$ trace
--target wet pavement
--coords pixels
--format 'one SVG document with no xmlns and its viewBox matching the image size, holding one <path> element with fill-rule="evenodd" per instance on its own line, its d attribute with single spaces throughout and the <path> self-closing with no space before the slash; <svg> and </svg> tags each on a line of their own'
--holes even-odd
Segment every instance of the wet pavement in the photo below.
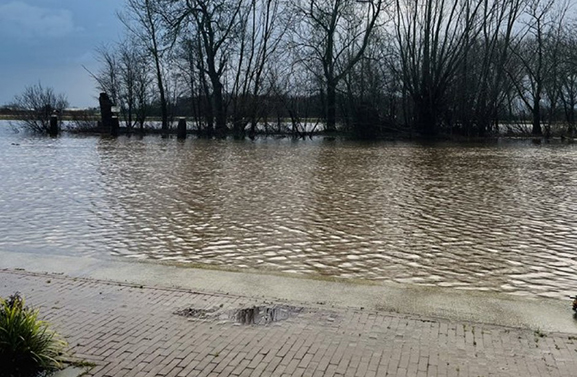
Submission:
<svg viewBox="0 0 577 377">
<path fill-rule="evenodd" d="M 330 305 L 300 306 L 285 302 L 245 297 L 231 294 L 194 292 L 188 289 L 170 288 L 66 276 L 61 274 L 42 274 L 16 270 L 0 270 L 0 296 L 6 296 L 18 290 L 26 297 L 27 303 L 35 306 L 69 342 L 73 358 L 95 363 L 87 375 L 95 377 L 160 376 L 166 377 L 215 376 L 406 376 L 574 376 L 577 365 L 577 336 L 565 333 L 526 329 L 395 313 L 364 308 L 346 308 Z M 299 308 L 284 320 L 252 323 L 257 316 L 268 315 L 267 308 Z M 244 324 L 210 315 L 219 311 L 241 314 Z"/>
<path fill-rule="evenodd" d="M 141 262 L 128 262 L 122 259 L 104 261 L 88 257 L 74 257 L 0 251 L 0 268 L 24 268 L 29 271 L 60 273 L 79 278 L 91 278 L 123 282 L 139 285 L 161 286 L 237 295 L 245 297 L 284 300 L 304 306 L 317 305 L 333 305 L 339 307 L 362 308 L 407 314 L 438 317 L 461 321 L 466 321 L 577 334 L 577 321 L 572 315 L 570 298 L 559 299 L 519 296 L 489 292 L 466 291 L 434 287 L 424 287 L 407 284 L 342 280 L 316 280 L 276 274 L 263 274 L 256 271 L 228 271 L 188 268 L 178 266 Z"/>
</svg>

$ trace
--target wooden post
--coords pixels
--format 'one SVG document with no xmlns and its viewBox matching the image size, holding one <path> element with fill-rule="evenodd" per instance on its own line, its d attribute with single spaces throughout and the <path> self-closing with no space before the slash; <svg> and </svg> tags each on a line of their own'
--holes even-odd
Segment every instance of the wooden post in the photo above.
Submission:
<svg viewBox="0 0 577 377">
<path fill-rule="evenodd" d="M 179 120 L 177 128 L 177 139 L 186 139 L 187 128 L 186 119 L 183 117 L 179 119 Z"/>
<path fill-rule="evenodd" d="M 58 126 L 58 117 L 56 114 L 52 114 L 50 119 L 49 136 L 54 137 L 58 136 L 59 129 Z"/>
<path fill-rule="evenodd" d="M 119 134 L 119 120 L 117 116 L 112 116 L 111 120 L 110 135 L 113 137 L 117 137 Z"/>
</svg>

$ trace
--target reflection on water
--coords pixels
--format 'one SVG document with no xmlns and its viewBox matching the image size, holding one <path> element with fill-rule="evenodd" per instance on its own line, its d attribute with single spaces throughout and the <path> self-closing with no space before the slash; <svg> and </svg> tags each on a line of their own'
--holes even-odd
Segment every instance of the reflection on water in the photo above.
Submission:
<svg viewBox="0 0 577 377">
<path fill-rule="evenodd" d="M 251 142 L 188 140 L 184 143 L 155 137 L 107 139 L 63 137 L 55 140 L 14 135 L 3 130 L 0 136 L 0 249 L 30 252 L 135 258 L 200 263 L 231 267 L 376 280 L 557 297 L 564 297 L 577 286 L 577 145 L 534 145 L 530 142 L 507 142 L 470 146 L 389 143 L 367 144 L 319 140 L 314 141 L 268 140 Z"/>
</svg>

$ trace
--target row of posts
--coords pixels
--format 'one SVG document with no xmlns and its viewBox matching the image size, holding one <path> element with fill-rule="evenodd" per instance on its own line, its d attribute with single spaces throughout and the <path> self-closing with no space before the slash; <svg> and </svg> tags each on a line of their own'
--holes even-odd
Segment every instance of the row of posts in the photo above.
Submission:
<svg viewBox="0 0 577 377">
<path fill-rule="evenodd" d="M 107 124 L 109 127 L 104 126 L 104 128 L 109 130 L 111 136 L 116 137 L 119 135 L 119 120 L 117 116 L 113 116 L 106 122 L 103 121 L 103 125 Z M 49 127 L 48 132 L 49 136 L 54 137 L 58 136 L 59 131 L 58 120 L 58 116 L 55 114 L 51 115 Z"/>
<path fill-rule="evenodd" d="M 119 118 L 116 116 L 111 116 L 109 125 L 110 134 L 113 138 L 119 136 L 119 129 L 120 127 L 119 122 Z M 177 139 L 185 139 L 187 134 L 187 124 L 185 118 L 180 118 L 178 123 L 177 130 Z M 105 127 L 105 129 L 107 128 L 109 127 Z"/>
<path fill-rule="evenodd" d="M 49 136 L 54 137 L 58 136 L 59 131 L 58 122 L 58 116 L 54 114 L 50 119 L 50 123 L 48 132 Z M 117 137 L 119 134 L 119 120 L 117 116 L 112 116 L 109 122 L 109 132 L 112 137 Z M 185 118 L 180 118 L 178 123 L 177 130 L 177 139 L 185 139 L 187 132 L 187 124 Z M 104 126 L 106 130 L 108 127 Z"/>
<path fill-rule="evenodd" d="M 113 137 L 119 136 L 120 125 L 118 117 L 113 115 L 112 108 L 113 104 L 106 93 L 101 93 L 99 99 L 101 114 L 101 127 L 102 131 L 107 132 Z M 51 115 L 48 132 L 49 136 L 54 137 L 58 136 L 59 131 L 58 122 L 58 115 L 56 114 Z M 180 118 L 177 127 L 177 139 L 185 139 L 187 132 L 186 118 Z"/>
<path fill-rule="evenodd" d="M 184 118 L 180 118 L 178 123 L 177 130 L 177 138 L 180 139 L 186 139 L 187 131 L 187 126 L 186 119 Z M 110 136 L 115 137 L 119 136 L 119 119 L 116 115 L 111 117 L 110 128 Z"/>
<path fill-rule="evenodd" d="M 100 93 L 99 100 L 100 107 L 101 111 L 101 125 L 104 132 L 108 131 L 112 137 L 117 137 L 119 133 L 120 126 L 118 117 L 113 115 L 112 107 L 114 106 L 112 102 L 106 93 Z M 177 130 L 177 139 L 186 139 L 187 130 L 186 118 L 180 118 L 178 123 Z"/>
</svg>

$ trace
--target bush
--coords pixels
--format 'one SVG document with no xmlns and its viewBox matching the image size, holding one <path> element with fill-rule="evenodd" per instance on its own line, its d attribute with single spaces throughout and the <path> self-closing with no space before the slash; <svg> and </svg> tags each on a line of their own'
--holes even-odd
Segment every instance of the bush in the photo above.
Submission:
<svg viewBox="0 0 577 377">
<path fill-rule="evenodd" d="M 49 329 L 48 323 L 38 319 L 39 312 L 25 306 L 25 300 L 16 292 L 7 299 L 0 298 L 0 367 L 2 371 L 2 376 L 19 377 L 37 376 L 44 372 L 49 372 L 61 368 L 60 358 L 66 344 L 56 333 Z"/>
<path fill-rule="evenodd" d="M 22 93 L 15 96 L 13 102 L 10 106 L 17 117 L 21 121 L 24 128 L 32 132 L 42 134 L 48 134 L 50 130 L 50 119 L 52 115 L 56 113 L 61 114 L 68 105 L 65 95 L 55 93 L 53 88 L 45 88 L 40 83 L 26 87 Z"/>
</svg>

